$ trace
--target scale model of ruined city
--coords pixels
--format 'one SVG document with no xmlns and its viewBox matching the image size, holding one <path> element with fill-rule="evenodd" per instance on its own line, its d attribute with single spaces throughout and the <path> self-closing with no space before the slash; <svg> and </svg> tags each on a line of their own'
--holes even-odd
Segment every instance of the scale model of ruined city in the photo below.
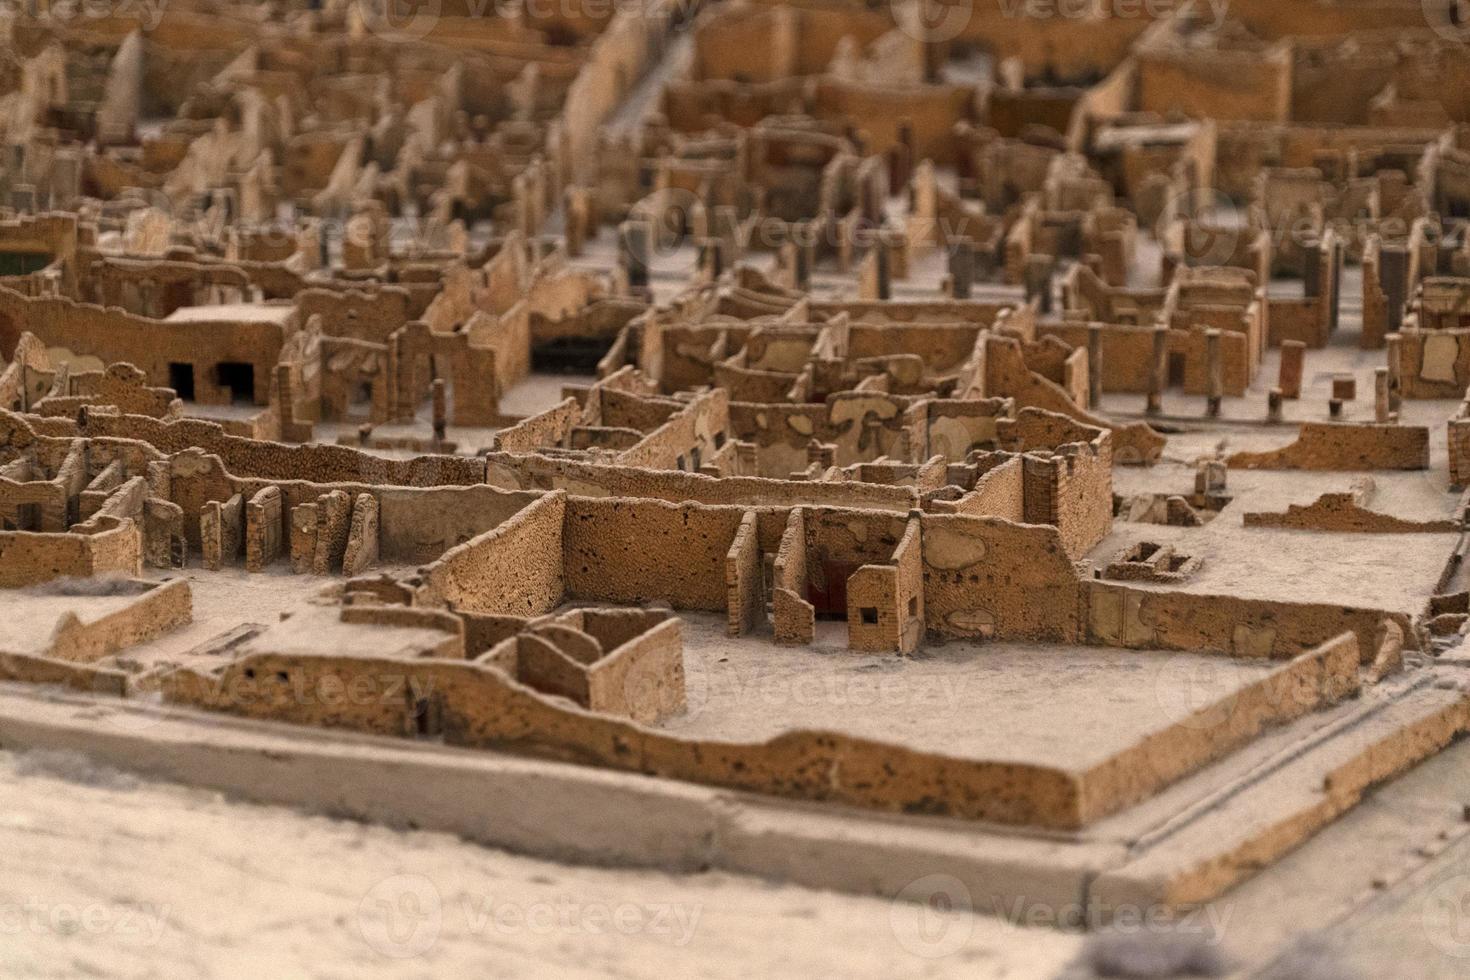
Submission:
<svg viewBox="0 0 1470 980">
<path fill-rule="evenodd" d="M 567 861 L 735 871 L 817 888 L 890 896 L 932 871 L 962 882 L 976 908 L 1025 919 L 1028 908 L 1080 903 L 1092 928 L 1126 905 L 1186 912 L 1245 884 L 1470 731 L 1470 544 L 1470 47 L 1432 2 L 1177 4 L 1166 10 L 1029 11 L 1023 0 L 760 0 L 599 5 L 592 13 L 440 2 L 420 17 L 334 0 L 266 5 L 193 0 L 60 16 L 42 0 L 0 20 L 0 748 L 80 749 L 114 765 L 251 799 L 430 829 Z M 1458 812 L 1430 827 L 1446 841 L 1470 831 Z"/>
</svg>

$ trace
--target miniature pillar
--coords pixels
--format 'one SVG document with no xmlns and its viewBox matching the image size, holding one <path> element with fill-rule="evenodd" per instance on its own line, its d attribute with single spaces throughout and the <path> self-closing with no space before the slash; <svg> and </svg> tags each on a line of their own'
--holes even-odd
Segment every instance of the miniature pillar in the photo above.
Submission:
<svg viewBox="0 0 1470 980">
<path fill-rule="evenodd" d="M 972 240 L 966 238 L 958 240 L 951 248 L 949 254 L 949 269 L 951 284 L 950 296 L 955 299 L 970 299 L 974 274 L 974 249 Z"/>
<path fill-rule="evenodd" d="M 723 242 L 717 238 L 709 238 L 701 241 L 699 245 L 699 259 L 700 267 L 711 282 L 718 280 L 723 271 Z"/>
<path fill-rule="evenodd" d="M 1390 373 L 1388 367 L 1380 367 L 1375 369 L 1375 420 L 1379 423 L 1389 422 L 1391 417 L 1390 396 Z"/>
<path fill-rule="evenodd" d="M 1401 408 L 1402 377 L 1402 339 L 1400 333 L 1394 332 L 1387 335 L 1385 339 L 1386 346 L 1388 381 L 1388 411 L 1397 413 Z"/>
<path fill-rule="evenodd" d="M 897 129 L 898 143 L 889 151 L 889 195 L 898 195 L 907 185 L 909 180 L 913 154 L 913 127 L 909 119 L 899 120 Z"/>
<path fill-rule="evenodd" d="M 576 257 L 582 254 L 589 227 L 589 194 L 585 189 L 568 185 L 563 194 L 564 205 L 566 249 L 569 257 Z"/>
<path fill-rule="evenodd" d="M 1306 345 L 1301 340 L 1284 340 L 1281 345 L 1281 353 L 1278 378 L 1278 385 L 1282 391 L 1284 399 L 1296 399 L 1300 397 Z"/>
<path fill-rule="evenodd" d="M 1221 331 L 1215 327 L 1205 330 L 1206 346 L 1207 391 L 1207 416 L 1214 418 L 1220 416 L 1223 391 L 1223 368 L 1221 352 Z"/>
<path fill-rule="evenodd" d="M 781 245 L 778 251 L 778 266 L 782 274 L 783 282 L 794 288 L 799 288 L 798 282 L 799 274 L 798 266 L 799 260 L 799 248 L 794 242 L 788 241 Z"/>
<path fill-rule="evenodd" d="M 1088 330 L 1087 354 L 1088 360 L 1089 406 L 1094 409 L 1100 407 L 1102 396 L 1102 336 L 1103 328 L 1101 324 L 1090 324 Z"/>
<path fill-rule="evenodd" d="M 437 378 L 432 383 L 432 414 L 433 437 L 436 442 L 444 441 L 447 429 L 447 396 L 445 379 Z"/>
<path fill-rule="evenodd" d="M 1283 393 L 1279 387 L 1273 387 L 1268 393 L 1268 421 L 1274 423 L 1282 422 Z"/>
<path fill-rule="evenodd" d="M 284 427 L 294 421 L 294 405 L 291 378 L 291 368 L 289 364 L 278 364 L 275 369 L 274 376 L 277 397 L 279 401 L 278 414 Z"/>
<path fill-rule="evenodd" d="M 1024 282 L 1025 296 L 1028 301 L 1033 298 L 1039 298 L 1039 311 L 1044 314 L 1050 313 L 1052 305 L 1051 287 L 1052 257 L 1044 254 L 1033 254 L 1026 257 L 1024 271 Z"/>
<path fill-rule="evenodd" d="M 1166 384 L 1167 358 L 1167 327 L 1159 326 L 1154 329 L 1152 337 L 1152 359 L 1148 376 L 1148 386 L 1146 400 L 1146 413 L 1150 415 L 1160 414 L 1162 410 L 1162 394 Z"/>
<path fill-rule="evenodd" d="M 1341 303 L 1340 305 L 1341 281 L 1343 262 L 1343 241 L 1334 238 L 1329 253 L 1329 275 L 1328 300 L 1329 332 L 1335 332 L 1339 324 Z"/>
<path fill-rule="evenodd" d="M 1304 297 L 1313 298 L 1321 295 L 1323 285 L 1322 278 L 1321 243 L 1317 240 L 1309 240 L 1303 244 L 1302 255 L 1303 266 L 1302 271 Z"/>
<path fill-rule="evenodd" d="M 816 237 L 818 230 L 816 223 L 812 222 L 797 227 L 796 282 L 797 288 L 804 291 L 809 289 L 811 276 L 816 260 Z"/>
<path fill-rule="evenodd" d="M 646 291 L 649 285 L 649 270 L 651 235 L 651 228 L 646 221 L 629 220 L 620 225 L 620 260 L 626 272 L 630 290 L 636 292 Z"/>
<path fill-rule="evenodd" d="M 877 299 L 882 300 L 890 300 L 891 290 L 888 247 L 881 235 L 874 237 L 872 247 L 875 253 L 875 264 Z"/>
<path fill-rule="evenodd" d="M 1379 281 L 1385 295 L 1387 329 L 1391 334 L 1399 329 L 1404 314 L 1408 288 L 1408 253 L 1402 245 L 1384 245 L 1379 254 Z"/>
</svg>

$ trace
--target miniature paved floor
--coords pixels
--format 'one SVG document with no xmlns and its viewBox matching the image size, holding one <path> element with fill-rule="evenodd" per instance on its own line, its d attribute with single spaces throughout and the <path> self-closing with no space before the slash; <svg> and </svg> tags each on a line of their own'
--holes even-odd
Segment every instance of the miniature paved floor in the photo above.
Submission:
<svg viewBox="0 0 1470 980">
<path fill-rule="evenodd" d="M 1290 504 L 1307 505 L 1325 493 L 1347 491 L 1365 474 L 1231 470 L 1226 491 L 1234 499 L 1206 525 L 1190 528 L 1117 519 L 1110 534 L 1087 555 L 1099 569 L 1141 540 L 1173 545 L 1177 552 L 1201 558 L 1204 564 L 1186 582 L 1158 587 L 1169 590 L 1300 601 L 1350 604 L 1419 614 L 1458 539 L 1457 533 L 1359 534 L 1242 527 L 1244 512 L 1284 512 Z M 1458 495 L 1445 492 L 1443 472 L 1372 472 L 1374 491 L 1366 506 L 1371 510 L 1410 520 L 1443 520 L 1452 516 Z M 1114 471 L 1114 492 L 1127 497 L 1146 493 L 1185 494 L 1193 493 L 1194 467 L 1166 462 L 1151 468 L 1120 467 Z"/>
<path fill-rule="evenodd" d="M 817 642 L 808 647 L 775 646 L 767 633 L 738 638 L 725 637 L 723 617 L 685 614 L 685 660 L 689 710 L 666 721 L 664 728 L 683 734 L 730 741 L 762 741 L 794 728 L 829 729 L 963 758 L 1029 763 L 1079 770 L 1098 763 L 1266 674 L 1279 665 L 1192 654 L 1017 643 L 950 643 L 928 646 L 909 658 L 847 650 L 845 623 L 819 623 Z"/>
<path fill-rule="evenodd" d="M 68 613 L 74 613 L 83 623 L 89 623 L 137 601 L 137 595 L 47 595 L 35 590 L 24 590 L 6 597 L 7 612 L 0 616 L 0 649 L 16 652 L 41 652 L 47 648 L 57 623 Z"/>
</svg>

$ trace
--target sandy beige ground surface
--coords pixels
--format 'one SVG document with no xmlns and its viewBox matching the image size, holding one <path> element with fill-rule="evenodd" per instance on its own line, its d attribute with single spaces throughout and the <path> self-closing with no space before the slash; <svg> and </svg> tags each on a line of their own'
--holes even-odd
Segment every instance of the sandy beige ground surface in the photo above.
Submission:
<svg viewBox="0 0 1470 980">
<path fill-rule="evenodd" d="M 820 893 L 723 874 L 676 877 L 655 873 L 572 868 L 493 851 L 437 834 L 398 831 L 226 801 L 211 793 L 152 783 L 93 768 L 76 758 L 0 754 L 0 976 L 9 977 L 490 977 L 909 977 L 1024 978 L 1056 976 L 1081 945 L 1078 936 L 1012 926 L 990 917 L 925 910 L 919 905 Z"/>
<path fill-rule="evenodd" d="M 908 658 L 848 650 L 844 622 L 822 623 L 813 646 L 777 647 L 766 636 L 726 637 L 724 617 L 684 613 L 687 711 L 668 720 L 663 727 L 684 734 L 736 741 L 760 741 L 800 728 L 831 729 L 965 758 L 1031 763 L 1080 770 L 1098 763 L 1261 678 L 1277 665 L 1192 654 L 1039 644 L 954 642 L 930 645 Z"/>
<path fill-rule="evenodd" d="M 64 755 L 0 755 L 0 977 L 605 977 L 941 977 L 1091 980 L 1100 961 L 1154 967 L 1172 962 L 1213 963 L 1223 975 L 1271 980 L 1375 980 L 1380 977 L 1455 978 L 1470 975 L 1470 840 L 1463 810 L 1470 797 L 1470 747 L 1460 743 L 1374 794 L 1339 822 L 1182 925 L 1190 934 L 1142 926 L 1102 939 L 1003 923 L 993 916 L 934 911 L 959 896 L 937 875 L 913 883 L 912 894 L 935 896 L 928 912 L 916 905 L 809 891 L 726 874 L 684 875 L 568 867 L 482 848 L 444 835 L 399 831 L 230 801 L 212 793 L 144 781 Z"/>
<path fill-rule="evenodd" d="M 1348 492 L 1363 473 L 1231 470 L 1226 491 L 1233 499 L 1201 528 L 1115 520 L 1111 533 L 1088 554 L 1099 568 L 1118 558 L 1139 540 L 1173 545 L 1177 552 L 1202 559 L 1200 569 L 1185 582 L 1166 586 L 1170 590 L 1300 601 L 1350 604 L 1419 614 L 1459 536 L 1453 533 L 1377 534 L 1335 533 L 1243 527 L 1243 515 L 1248 512 L 1284 512 L 1290 506 L 1310 504 L 1326 493 Z M 1444 520 L 1452 515 L 1458 497 L 1445 491 L 1443 471 L 1379 472 L 1372 473 L 1373 489 L 1366 508 L 1408 520 Z M 1194 467 L 1167 461 L 1149 469 L 1120 467 L 1114 470 L 1114 492 L 1127 497 L 1143 494 L 1187 494 L 1193 492 Z M 1223 437 L 1228 452 L 1238 448 L 1238 436 Z"/>
</svg>

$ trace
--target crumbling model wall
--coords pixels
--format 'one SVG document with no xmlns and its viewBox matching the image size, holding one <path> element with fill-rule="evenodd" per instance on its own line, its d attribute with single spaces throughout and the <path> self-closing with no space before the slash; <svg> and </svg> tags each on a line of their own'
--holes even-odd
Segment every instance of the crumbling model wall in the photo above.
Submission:
<svg viewBox="0 0 1470 980">
<path fill-rule="evenodd" d="M 923 528 L 925 621 L 930 638 L 1005 639 L 1068 643 L 1077 641 L 1081 614 L 1077 574 L 1058 531 L 1052 527 L 1015 524 L 1001 519 L 925 514 Z"/>
<path fill-rule="evenodd" d="M 572 597 L 634 605 L 663 600 L 680 609 L 725 611 L 728 605 L 725 560 L 745 514 L 741 508 L 680 505 L 654 500 L 571 497 L 567 499 L 565 535 L 563 539 L 566 592 Z"/>
<path fill-rule="evenodd" d="M 0 531 L 0 587 L 13 588 L 29 586 L 59 578 L 88 578 L 108 575 L 141 576 L 143 566 L 142 531 L 133 520 L 108 519 L 100 522 L 89 533 L 67 532 L 48 533 L 24 531 Z"/>
<path fill-rule="evenodd" d="M 561 603 L 567 591 L 563 574 L 563 524 L 567 509 L 567 498 L 564 492 L 552 492 L 525 507 L 498 526 L 448 551 L 437 561 L 422 569 L 417 604 L 462 609 L 475 613 L 533 615 L 549 612 Z"/>
<path fill-rule="evenodd" d="M 1351 423 L 1307 422 L 1302 424 L 1297 440 L 1279 449 L 1258 452 L 1246 451 L 1232 454 L 1226 461 L 1230 468 L 1255 469 L 1294 469 L 1340 471 L 1355 470 L 1413 470 L 1429 468 L 1429 435 L 1427 427 L 1379 423 Z"/>
<path fill-rule="evenodd" d="M 1408 616 L 1390 611 L 1325 604 L 1253 599 L 1177 591 L 1149 590 L 1099 581 L 1088 581 L 1085 586 L 1088 610 L 1085 641 L 1101 645 L 1143 649 L 1217 651 L 1245 658 L 1282 659 L 1293 657 L 1347 630 L 1355 634 L 1363 663 L 1370 663 L 1378 650 L 1381 627 L 1386 620 L 1396 623 L 1409 643 L 1413 638 Z"/>
<path fill-rule="evenodd" d="M 316 483 L 352 482 L 405 486 L 436 486 L 446 484 L 476 484 L 484 482 L 484 462 L 474 457 L 434 455 L 403 459 L 389 459 L 349 447 L 324 444 L 295 445 L 231 436 L 215 423 L 191 419 L 162 420 L 133 415 L 115 416 L 91 413 L 82 432 L 90 436 L 141 440 L 170 455 L 196 447 L 221 458 L 231 475 L 277 480 L 303 480 Z"/>
<path fill-rule="evenodd" d="M 118 310 L 77 303 L 63 298 L 28 298 L 0 287 L 0 355 L 10 356 L 22 330 L 33 332 L 50 348 L 92 355 L 106 363 L 125 362 L 138 366 L 156 384 L 170 377 L 170 363 L 188 364 L 193 372 L 196 400 L 205 403 L 230 404 L 233 391 L 219 381 L 214 369 L 222 362 L 248 364 L 253 371 L 255 404 L 267 404 L 270 375 L 279 358 L 286 334 L 277 322 L 195 322 L 147 319 Z"/>
<path fill-rule="evenodd" d="M 187 581 L 175 580 L 159 584 L 148 583 L 140 589 L 137 599 L 120 609 L 84 623 L 73 614 L 68 614 L 57 624 L 45 656 L 71 662 L 90 662 L 158 637 L 192 621 L 192 594 Z"/>
</svg>

